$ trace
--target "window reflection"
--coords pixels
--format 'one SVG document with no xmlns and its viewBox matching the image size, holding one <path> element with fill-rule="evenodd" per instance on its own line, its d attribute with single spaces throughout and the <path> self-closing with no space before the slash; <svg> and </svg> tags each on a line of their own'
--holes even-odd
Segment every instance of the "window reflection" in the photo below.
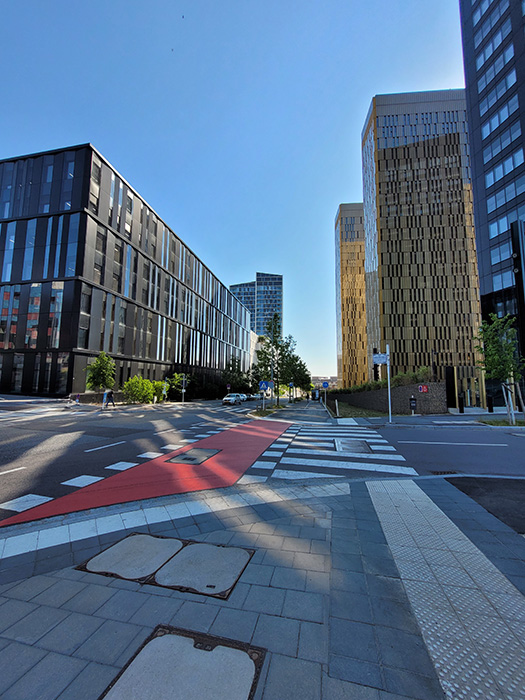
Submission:
<svg viewBox="0 0 525 700">
<path fill-rule="evenodd" d="M 31 349 L 35 349 L 37 347 L 38 327 L 41 303 L 41 284 L 32 284 L 30 290 L 30 294 L 29 298 L 24 347 Z"/>
</svg>

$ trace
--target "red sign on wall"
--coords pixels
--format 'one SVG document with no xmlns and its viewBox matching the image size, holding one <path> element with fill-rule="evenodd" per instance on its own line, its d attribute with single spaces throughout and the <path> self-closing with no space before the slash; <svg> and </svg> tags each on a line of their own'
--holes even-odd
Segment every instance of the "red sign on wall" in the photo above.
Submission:
<svg viewBox="0 0 525 700">
<path fill-rule="evenodd" d="M 419 385 L 418 389 L 420 393 L 428 393 L 428 385 Z"/>
</svg>

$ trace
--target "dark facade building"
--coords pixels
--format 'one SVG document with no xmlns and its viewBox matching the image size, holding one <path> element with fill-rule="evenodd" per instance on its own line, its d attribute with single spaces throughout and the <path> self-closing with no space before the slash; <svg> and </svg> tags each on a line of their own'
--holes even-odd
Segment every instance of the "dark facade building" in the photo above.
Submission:
<svg viewBox="0 0 525 700">
<path fill-rule="evenodd" d="M 281 275 L 257 272 L 255 282 L 242 283 L 230 286 L 230 291 L 249 309 L 251 329 L 258 335 L 265 335 L 268 323 L 273 317 L 276 312 L 279 316 L 282 328 L 283 302 L 283 279 Z"/>
<path fill-rule="evenodd" d="M 475 223 L 482 309 L 484 319 L 491 313 L 517 315 L 519 320 L 522 353 L 525 347 L 525 303 L 523 287 L 523 255 L 524 245 L 523 222 L 525 218 L 525 168 L 523 142 L 525 131 L 525 43 L 524 24 L 525 6 L 522 0 L 460 0 L 465 74 L 471 150 Z"/>
<path fill-rule="evenodd" d="M 119 386 L 136 373 L 150 379 L 161 379 L 174 370 L 213 376 L 222 370 L 233 356 L 240 359 L 243 369 L 248 369 L 250 345 L 248 311 L 173 232 L 92 145 L 88 144 L 0 161 L 0 294 L 2 302 L 0 321 L 0 391 L 60 395 L 85 390 L 86 367 L 103 349 L 116 361 L 116 381 Z"/>
</svg>

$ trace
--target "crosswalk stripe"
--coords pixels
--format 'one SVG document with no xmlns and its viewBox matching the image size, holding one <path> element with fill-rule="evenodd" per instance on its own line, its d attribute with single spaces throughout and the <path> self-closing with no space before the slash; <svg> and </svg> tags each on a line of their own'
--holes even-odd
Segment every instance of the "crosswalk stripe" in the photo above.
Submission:
<svg viewBox="0 0 525 700">
<path fill-rule="evenodd" d="M 321 467 L 343 469 L 348 471 L 355 470 L 359 470 L 379 472 L 386 472 L 411 475 L 417 475 L 417 473 L 413 468 L 387 464 L 360 462 L 353 462 L 332 460 L 310 459 L 298 459 L 290 457 L 284 457 L 279 464 L 284 464 L 302 466 Z"/>
</svg>

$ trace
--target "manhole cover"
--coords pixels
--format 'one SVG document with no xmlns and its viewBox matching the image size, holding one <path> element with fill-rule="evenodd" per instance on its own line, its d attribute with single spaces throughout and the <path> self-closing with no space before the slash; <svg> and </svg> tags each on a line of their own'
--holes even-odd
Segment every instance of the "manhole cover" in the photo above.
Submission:
<svg viewBox="0 0 525 700">
<path fill-rule="evenodd" d="M 183 547 L 183 542 L 177 539 L 169 538 L 159 538 L 144 534 L 135 533 L 118 542 L 90 560 L 85 566 L 86 570 L 95 573 L 105 573 L 127 579 L 137 580 L 142 579 L 152 574 Z"/>
<path fill-rule="evenodd" d="M 337 451 L 345 452 L 364 453 L 370 453 L 371 451 L 369 445 L 366 441 L 353 439 L 336 439 L 336 447 Z"/>
<path fill-rule="evenodd" d="M 201 543 L 187 545 L 176 557 L 171 559 L 155 573 L 154 579 L 159 585 L 223 598 L 227 597 L 246 566 L 253 553 L 244 549 L 233 547 L 226 547 Z"/>
<path fill-rule="evenodd" d="M 186 452 L 165 461 L 173 463 L 201 464 L 222 450 L 198 448 L 192 448 Z"/>
<path fill-rule="evenodd" d="M 158 700 L 173 700 L 177 698 L 188 700 L 204 700 L 209 697 L 218 700 L 251 700 L 254 696 L 266 650 L 244 643 L 162 625 L 159 625 L 98 700 L 132 700 L 136 698 L 154 698 Z"/>
<path fill-rule="evenodd" d="M 77 569 L 164 587 L 226 599 L 256 550 L 207 544 L 172 538 L 133 533 L 81 565 Z"/>
</svg>

